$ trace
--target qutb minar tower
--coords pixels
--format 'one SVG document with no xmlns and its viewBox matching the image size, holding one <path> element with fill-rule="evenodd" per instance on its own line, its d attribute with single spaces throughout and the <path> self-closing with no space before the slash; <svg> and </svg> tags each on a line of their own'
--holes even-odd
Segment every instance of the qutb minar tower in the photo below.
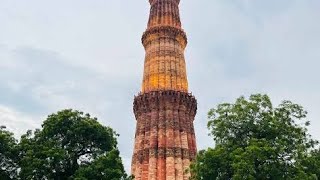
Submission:
<svg viewBox="0 0 320 180">
<path fill-rule="evenodd" d="M 149 0 L 151 6 L 149 19 L 147 28 L 142 37 L 142 42 L 146 52 L 144 66 L 144 72 L 141 93 L 134 98 L 134 112 L 137 122 L 131 172 L 137 180 L 187 180 L 191 176 L 188 169 L 192 160 L 194 160 L 196 152 L 196 142 L 193 122 L 197 109 L 197 102 L 194 96 L 188 93 L 188 84 L 186 72 L 186 67 L 184 55 L 184 50 L 187 44 L 187 38 L 185 33 L 182 28 L 179 13 L 179 6 L 180 0 Z"/>
</svg>

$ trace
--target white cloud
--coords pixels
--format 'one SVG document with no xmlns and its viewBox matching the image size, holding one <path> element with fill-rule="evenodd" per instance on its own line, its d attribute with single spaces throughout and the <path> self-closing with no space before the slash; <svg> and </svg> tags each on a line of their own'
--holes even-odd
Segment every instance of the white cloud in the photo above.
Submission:
<svg viewBox="0 0 320 180">
<path fill-rule="evenodd" d="M 6 126 L 6 127 L 9 131 L 14 132 L 16 137 L 19 138 L 22 134 L 26 133 L 26 131 L 30 129 L 32 130 L 40 127 L 39 121 L 34 120 L 36 119 L 35 117 L 31 117 L 28 115 L 24 114 L 6 106 L 2 105 L 0 105 L 0 125 L 2 126 Z"/>
</svg>

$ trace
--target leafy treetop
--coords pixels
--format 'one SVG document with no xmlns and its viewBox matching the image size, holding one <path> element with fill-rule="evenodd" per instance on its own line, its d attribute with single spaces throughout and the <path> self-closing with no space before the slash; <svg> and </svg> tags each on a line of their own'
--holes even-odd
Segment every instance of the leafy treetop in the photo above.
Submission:
<svg viewBox="0 0 320 180">
<path fill-rule="evenodd" d="M 191 168 L 194 179 L 202 179 L 206 180 L 221 179 L 278 179 L 315 179 L 318 174 L 315 169 L 319 168 L 320 161 L 309 163 L 313 158 L 309 157 L 320 153 L 309 154 L 318 142 L 312 139 L 306 130 L 310 123 L 306 118 L 307 113 L 302 106 L 293 103 L 289 101 L 283 101 L 278 107 L 273 107 L 270 98 L 266 95 L 256 94 L 247 99 L 243 97 L 238 98 L 235 103 L 224 103 L 209 111 L 208 116 L 209 120 L 208 127 L 214 139 L 216 146 L 207 150 L 200 151 L 195 162 Z"/>
</svg>

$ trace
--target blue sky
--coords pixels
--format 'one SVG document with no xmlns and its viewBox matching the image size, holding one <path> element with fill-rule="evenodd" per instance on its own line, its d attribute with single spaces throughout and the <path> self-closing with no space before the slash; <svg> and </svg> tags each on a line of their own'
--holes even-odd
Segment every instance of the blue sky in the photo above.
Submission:
<svg viewBox="0 0 320 180">
<path fill-rule="evenodd" d="M 134 1 L 114 0 L 97 0 L 93 1 L 77 0 L 30 0 L 26 1 L 10 0 L 0 0 L 0 125 L 5 125 L 19 136 L 28 129 L 38 128 L 47 115 L 65 108 L 78 109 L 96 116 L 102 124 L 111 126 L 120 134 L 119 145 L 126 169 L 129 169 L 133 147 L 135 124 L 132 108 L 133 97 L 140 91 L 143 70 L 144 52 L 140 39 L 147 23 L 149 7 L 147 0 Z M 311 123 L 310 131 L 315 138 L 320 139 L 319 126 L 320 108 L 320 23 L 320 0 L 197 0 L 182 0 L 180 6 L 183 25 L 189 39 L 189 43 L 186 52 L 186 59 L 190 90 L 198 99 L 198 112 L 195 123 L 198 147 L 202 149 L 213 145 L 213 141 L 207 135 L 206 125 L 207 121 L 206 114 L 209 109 L 222 102 L 231 102 L 241 95 L 249 95 L 253 93 L 267 93 L 276 105 L 286 98 L 302 105 L 308 110 Z"/>
</svg>

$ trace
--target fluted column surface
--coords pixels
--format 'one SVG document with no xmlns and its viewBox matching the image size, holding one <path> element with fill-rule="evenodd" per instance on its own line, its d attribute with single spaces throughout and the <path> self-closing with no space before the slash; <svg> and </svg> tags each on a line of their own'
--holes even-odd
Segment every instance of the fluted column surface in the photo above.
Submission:
<svg viewBox="0 0 320 180">
<path fill-rule="evenodd" d="M 190 178 L 190 173 L 186 171 L 189 167 L 192 160 L 194 161 L 196 148 L 193 124 L 194 117 L 197 109 L 197 104 L 196 100 L 191 94 L 174 91 L 158 91 L 149 93 L 142 94 L 136 97 L 134 101 L 134 111 L 137 121 L 137 129 L 135 137 L 135 147 L 132 162 L 132 172 L 137 180 L 173 180 L 177 179 L 181 180 Z"/>
<path fill-rule="evenodd" d="M 147 29 L 143 35 L 142 40 L 146 53 L 145 57 L 143 81 L 142 86 L 142 92 L 148 92 L 160 90 L 175 90 L 184 92 L 188 92 L 188 85 L 186 71 L 186 67 L 184 55 L 184 50 L 187 43 L 187 37 L 181 26 L 179 11 L 179 1 L 175 0 L 153 0 L 155 1 L 150 1 L 151 5 L 150 15 Z"/>
<path fill-rule="evenodd" d="M 141 92 L 134 98 L 134 111 L 137 122 L 135 138 L 134 151 L 132 161 L 131 172 L 135 177 L 136 180 L 188 180 L 191 176 L 188 169 L 196 154 L 196 141 L 193 123 L 197 108 L 197 103 L 195 98 L 188 91 L 188 85 L 184 53 L 187 43 L 187 37 L 181 25 L 179 10 L 179 6 L 180 0 L 149 0 L 151 8 L 147 28 L 142 37 L 142 43 L 145 49 L 144 71 Z"/>
</svg>

